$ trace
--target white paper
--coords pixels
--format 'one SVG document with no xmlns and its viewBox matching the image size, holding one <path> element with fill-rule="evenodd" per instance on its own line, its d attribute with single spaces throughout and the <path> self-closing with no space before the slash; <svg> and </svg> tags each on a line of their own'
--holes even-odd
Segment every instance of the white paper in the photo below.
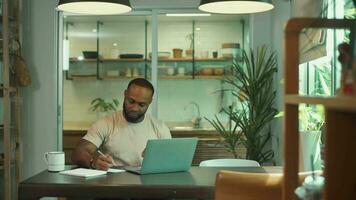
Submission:
<svg viewBox="0 0 356 200">
<path fill-rule="evenodd" d="M 121 169 L 109 168 L 107 172 L 112 173 L 118 173 L 125 172 L 125 170 Z"/>
<path fill-rule="evenodd" d="M 75 168 L 77 169 L 68 170 L 59 172 L 60 174 L 67 175 L 83 177 L 91 177 L 103 175 L 107 174 L 107 171 L 98 170 L 83 168 Z"/>
</svg>

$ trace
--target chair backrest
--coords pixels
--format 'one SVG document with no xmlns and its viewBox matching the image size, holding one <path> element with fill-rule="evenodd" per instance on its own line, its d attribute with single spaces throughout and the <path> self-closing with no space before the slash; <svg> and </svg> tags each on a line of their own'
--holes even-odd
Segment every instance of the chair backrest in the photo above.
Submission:
<svg viewBox="0 0 356 200">
<path fill-rule="evenodd" d="M 215 200 L 273 200 L 282 200 L 282 188 L 283 174 L 279 173 L 248 173 L 244 172 L 230 171 L 222 170 L 217 174 L 215 184 Z M 306 176 L 311 175 L 311 172 L 306 172 L 302 173 L 299 173 L 299 179 L 300 185 Z M 317 172 L 317 174 L 321 174 L 321 172 Z"/>
<path fill-rule="evenodd" d="M 255 173 L 234 172 L 222 170 L 218 173 L 216 178 L 215 189 L 215 200 L 265 200 L 269 199 L 278 200 L 282 199 L 282 174 Z"/>
<path fill-rule="evenodd" d="M 260 165 L 259 163 L 253 160 L 241 159 L 213 159 L 211 160 L 207 160 L 200 162 L 199 167 L 259 167 Z"/>
</svg>

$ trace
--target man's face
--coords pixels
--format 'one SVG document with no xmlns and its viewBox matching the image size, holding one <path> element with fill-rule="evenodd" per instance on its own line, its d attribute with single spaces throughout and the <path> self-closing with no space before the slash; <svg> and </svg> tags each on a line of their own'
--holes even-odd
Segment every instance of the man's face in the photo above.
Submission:
<svg viewBox="0 0 356 200">
<path fill-rule="evenodd" d="M 144 118 L 144 116 L 152 100 L 152 92 L 150 89 L 133 84 L 126 90 L 125 91 L 125 95 L 123 108 L 124 114 L 125 117 L 128 122 L 135 123 L 141 122 Z"/>
</svg>

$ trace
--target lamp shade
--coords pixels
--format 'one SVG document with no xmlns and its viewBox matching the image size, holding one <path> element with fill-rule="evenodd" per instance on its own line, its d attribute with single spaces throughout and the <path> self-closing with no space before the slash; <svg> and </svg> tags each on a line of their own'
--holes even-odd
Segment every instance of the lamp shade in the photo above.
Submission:
<svg viewBox="0 0 356 200">
<path fill-rule="evenodd" d="M 265 2 L 261 0 L 201 0 L 199 7 L 200 10 L 211 13 L 228 14 L 247 14 L 263 12 L 268 11 L 274 8 L 274 7 L 271 3 Z"/>
<path fill-rule="evenodd" d="M 129 12 L 132 10 L 129 0 L 59 0 L 59 2 L 57 8 L 59 10 L 67 12 L 81 14 L 100 15 L 104 15 L 121 14 Z"/>
</svg>

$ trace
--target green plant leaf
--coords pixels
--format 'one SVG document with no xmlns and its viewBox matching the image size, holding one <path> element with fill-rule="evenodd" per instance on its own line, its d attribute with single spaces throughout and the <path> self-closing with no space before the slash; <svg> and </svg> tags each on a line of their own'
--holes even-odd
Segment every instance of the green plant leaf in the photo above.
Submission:
<svg viewBox="0 0 356 200">
<path fill-rule="evenodd" d="M 267 148 L 268 144 L 271 139 L 271 132 L 266 132 L 271 122 L 274 119 L 278 112 L 278 111 L 275 107 L 276 92 L 274 88 L 274 77 L 277 71 L 277 60 L 275 52 L 273 52 L 267 55 L 267 46 L 262 46 L 254 52 L 251 49 L 249 56 L 243 50 L 242 57 L 242 61 L 236 60 L 233 63 L 233 78 L 228 77 L 223 81 L 228 84 L 233 88 L 231 94 L 241 102 L 240 110 L 233 112 L 225 111 L 230 120 L 234 121 L 236 126 L 233 130 L 230 122 L 229 125 L 229 133 L 234 132 L 235 134 L 238 127 L 241 132 L 241 137 L 239 133 L 237 137 L 234 138 L 230 137 L 224 139 L 230 142 L 230 146 L 234 145 L 237 143 L 243 145 L 247 148 L 247 153 L 246 158 L 255 160 L 261 163 L 269 160 L 273 158 L 274 154 L 272 150 Z M 219 131 L 224 131 L 222 127 L 222 122 L 218 121 L 210 122 Z M 222 134 L 223 138 L 227 134 Z"/>
</svg>

